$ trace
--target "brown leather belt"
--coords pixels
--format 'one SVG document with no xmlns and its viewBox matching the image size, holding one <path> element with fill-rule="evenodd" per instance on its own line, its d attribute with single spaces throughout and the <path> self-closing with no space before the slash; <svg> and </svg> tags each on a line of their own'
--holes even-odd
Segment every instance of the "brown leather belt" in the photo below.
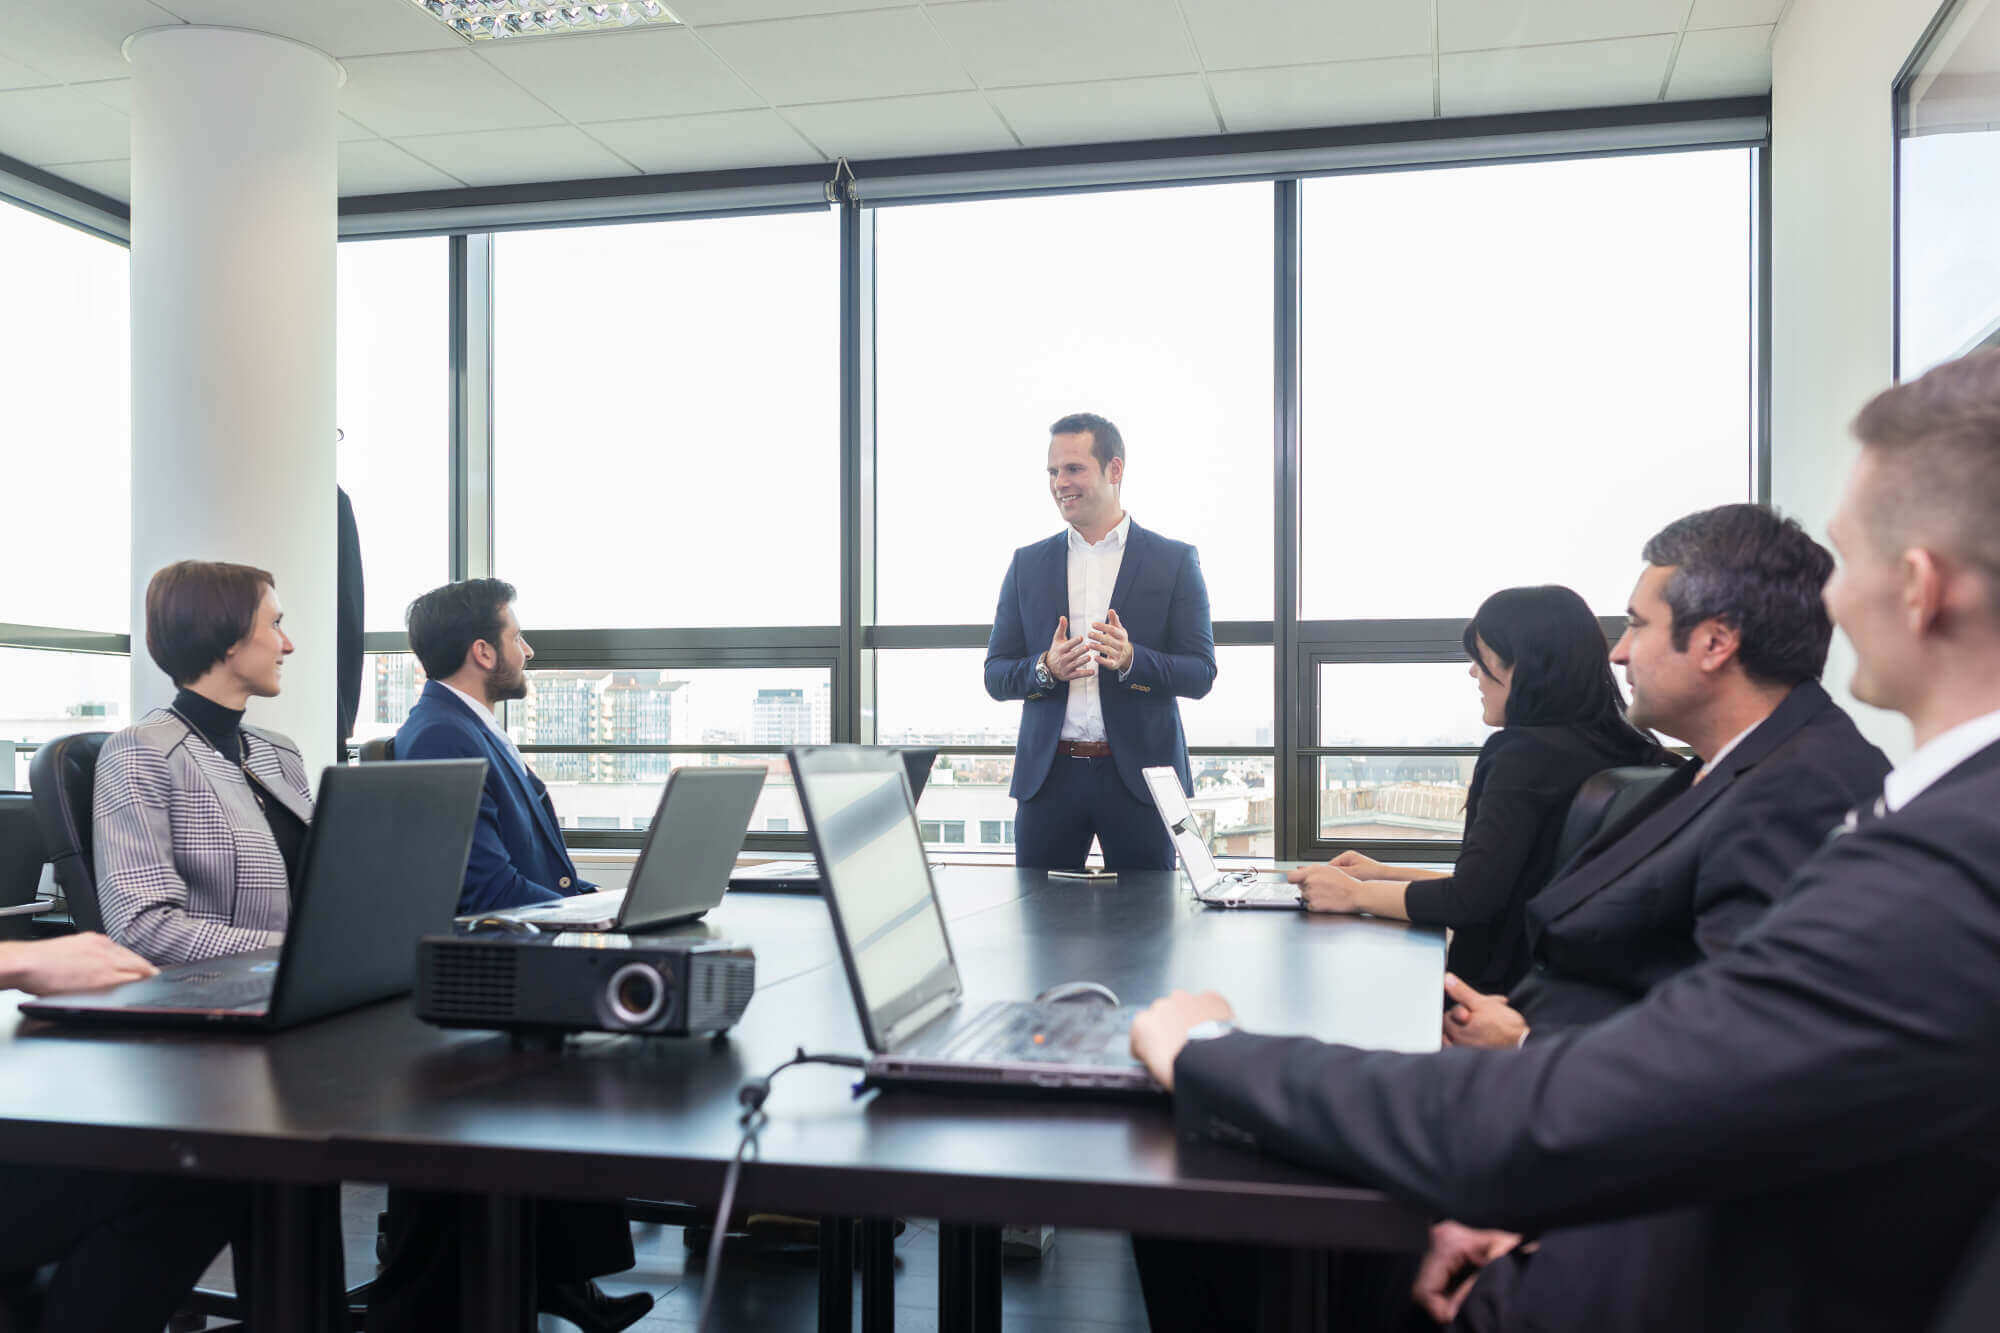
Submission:
<svg viewBox="0 0 2000 1333">
<path fill-rule="evenodd" d="M 1108 742 L 1088 742 L 1065 740 L 1059 740 L 1056 753 L 1060 756 L 1090 758 L 1111 758 L 1112 750 Z"/>
</svg>

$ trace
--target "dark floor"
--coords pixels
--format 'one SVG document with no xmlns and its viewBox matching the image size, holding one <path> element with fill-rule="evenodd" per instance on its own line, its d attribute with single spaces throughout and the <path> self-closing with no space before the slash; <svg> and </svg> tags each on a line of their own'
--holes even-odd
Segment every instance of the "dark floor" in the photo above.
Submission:
<svg viewBox="0 0 2000 1333">
<path fill-rule="evenodd" d="M 1039 1260 L 1009 1260 L 1003 1270 L 1004 1327 L 1010 1333 L 1145 1333 L 1144 1311 L 1128 1241 L 1120 1234 L 1058 1229 L 1052 1249 Z M 725 1251 L 723 1283 L 715 1326 L 733 1333 L 812 1333 L 817 1323 L 817 1257 L 812 1250 L 772 1253 L 739 1249 L 733 1240 Z M 633 1328 L 651 1333 L 694 1329 L 703 1283 L 703 1260 L 685 1250 L 681 1228 L 643 1225 L 633 1228 L 638 1261 L 633 1271 L 600 1281 L 612 1293 L 647 1289 L 657 1298 L 653 1312 Z M 936 1223 L 912 1220 L 897 1242 L 897 1333 L 935 1333 L 938 1264 Z M 377 1186 L 347 1186 L 343 1192 L 343 1226 L 350 1287 L 372 1277 L 376 1220 L 386 1192 Z M 233 1285 L 226 1251 L 202 1283 L 225 1290 Z M 544 1315 L 540 1333 L 568 1333 L 572 1325 Z M 859 1319 L 859 1282 L 854 1285 Z"/>
</svg>

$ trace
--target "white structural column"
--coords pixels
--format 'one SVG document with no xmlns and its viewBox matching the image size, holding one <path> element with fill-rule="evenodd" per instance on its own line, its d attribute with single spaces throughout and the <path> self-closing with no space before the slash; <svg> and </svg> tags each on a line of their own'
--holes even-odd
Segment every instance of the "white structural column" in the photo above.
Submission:
<svg viewBox="0 0 2000 1333">
<path fill-rule="evenodd" d="M 131 216 L 133 703 L 135 717 L 171 698 L 172 686 L 144 649 L 144 592 L 154 570 L 179 559 L 230 560 L 271 570 L 297 652 L 286 664 L 280 697 L 252 701 L 246 721 L 286 733 L 299 743 L 313 777 L 334 758 L 336 529 L 335 412 L 336 176 L 335 92 L 343 72 L 329 56 L 288 39 L 233 29 L 187 26 L 137 32 L 125 47 L 134 70 Z"/>
</svg>

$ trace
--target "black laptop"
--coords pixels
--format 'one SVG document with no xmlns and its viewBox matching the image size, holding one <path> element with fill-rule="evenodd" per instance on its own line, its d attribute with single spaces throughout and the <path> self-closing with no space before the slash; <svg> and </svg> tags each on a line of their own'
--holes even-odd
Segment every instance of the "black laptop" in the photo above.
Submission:
<svg viewBox="0 0 2000 1333">
<path fill-rule="evenodd" d="M 868 1082 L 970 1086 L 1025 1093 L 1159 1094 L 1161 1089 L 1129 1051 L 1129 1026 L 1140 1007 L 1097 1003 L 998 1002 L 965 1020 L 959 974 L 902 768 L 892 754 L 856 745 L 792 750 L 790 760 L 826 886 L 824 893 L 871 1057 L 865 1069 Z"/>
<path fill-rule="evenodd" d="M 487 765 L 485 759 L 382 763 L 325 769 L 293 899 L 289 926 L 282 946 L 164 968 L 154 977 L 99 991 L 40 998 L 19 1006 L 25 1015 L 78 1023 L 172 1026 L 226 1026 L 270 1030 L 287 1028 L 405 992 L 413 986 L 418 937 L 448 930 L 462 885 Z"/>
<path fill-rule="evenodd" d="M 819 861 L 775 861 L 738 869 L 731 874 L 728 885 L 733 888 L 783 889 L 805 893 L 822 891 L 822 878 Z M 910 789 L 912 805 L 920 799 L 938 754 L 937 748 L 905 748 L 885 747 L 889 752 L 901 755 Z"/>
<path fill-rule="evenodd" d="M 670 776 L 626 889 L 581 894 L 563 900 L 483 914 L 529 922 L 542 931 L 592 931 L 643 932 L 697 919 L 720 903 L 766 777 L 764 766 L 679 767 Z"/>
</svg>

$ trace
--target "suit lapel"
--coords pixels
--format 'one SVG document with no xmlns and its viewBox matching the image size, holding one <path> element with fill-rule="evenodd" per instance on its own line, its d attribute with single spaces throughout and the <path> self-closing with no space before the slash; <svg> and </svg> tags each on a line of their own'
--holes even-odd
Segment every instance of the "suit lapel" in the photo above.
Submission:
<svg viewBox="0 0 2000 1333">
<path fill-rule="evenodd" d="M 1150 534 L 1133 521 L 1127 530 L 1125 548 L 1120 563 L 1119 573 L 1113 588 L 1109 605 L 1113 610 L 1123 605 L 1136 571 L 1143 563 L 1142 551 L 1146 542 L 1150 539 Z"/>
<path fill-rule="evenodd" d="M 566 858 L 567 854 L 559 830 L 551 815 L 545 788 L 526 767 L 524 757 L 518 755 L 492 727 L 450 689 L 438 685 L 438 695 L 446 705 L 465 715 L 489 754 L 489 765 L 505 774 L 525 804 L 533 811 L 537 826 L 544 838 Z M 434 681 L 425 686 L 428 692 Z"/>
<path fill-rule="evenodd" d="M 299 796 L 284 771 L 281 757 L 273 744 L 247 730 L 243 734 L 255 742 L 251 748 L 248 764 L 264 793 L 276 800 L 305 824 L 310 825 L 313 817 L 312 807 Z"/>
<path fill-rule="evenodd" d="M 1721 765 L 1618 836 L 1593 857 L 1583 860 L 1536 895 L 1534 917 L 1549 923 L 1570 912 L 1660 848 L 1725 793 L 1742 774 L 1751 770 L 1832 702 L 1816 682 L 1806 682 L 1794 688 L 1776 710 L 1724 758 Z"/>
</svg>

